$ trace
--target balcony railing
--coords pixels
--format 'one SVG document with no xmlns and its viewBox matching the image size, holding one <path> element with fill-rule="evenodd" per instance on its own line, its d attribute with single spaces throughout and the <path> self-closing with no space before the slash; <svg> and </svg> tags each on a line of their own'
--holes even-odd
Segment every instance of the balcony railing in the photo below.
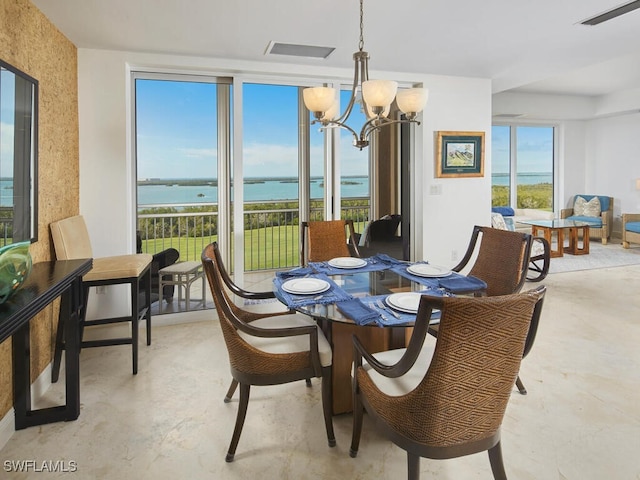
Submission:
<svg viewBox="0 0 640 480">
<path fill-rule="evenodd" d="M 201 252 L 207 244 L 218 239 L 218 219 L 217 204 L 197 204 L 147 205 L 138 207 L 138 231 L 142 240 L 142 252 L 154 254 L 168 248 L 176 248 L 180 253 L 180 260 L 199 260 Z M 252 271 L 276 269 L 292 267 L 299 264 L 299 215 L 296 201 L 273 201 L 266 205 L 262 202 L 245 202 L 244 225 L 244 240 L 245 271 Z M 369 199 L 365 197 L 347 199 L 341 210 L 341 218 L 352 219 L 357 231 L 361 231 L 369 217 Z M 310 220 L 323 220 L 323 209 L 319 206 L 312 206 L 310 213 Z"/>
</svg>

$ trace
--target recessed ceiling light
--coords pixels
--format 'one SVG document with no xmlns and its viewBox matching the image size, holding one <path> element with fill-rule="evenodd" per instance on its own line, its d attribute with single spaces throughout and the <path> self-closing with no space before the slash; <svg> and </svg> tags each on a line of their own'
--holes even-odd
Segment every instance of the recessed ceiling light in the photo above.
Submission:
<svg viewBox="0 0 640 480">
<path fill-rule="evenodd" d="M 327 58 L 335 49 L 335 47 L 330 47 L 307 45 L 283 43 L 271 41 L 267 47 L 265 55 L 275 54 L 278 55 L 285 55 L 301 57 L 318 58 Z"/>
<path fill-rule="evenodd" d="M 590 26 L 594 26 L 640 8 L 640 0 L 635 0 L 614 8 L 608 11 L 587 19 L 580 22 L 581 24 Z"/>
</svg>

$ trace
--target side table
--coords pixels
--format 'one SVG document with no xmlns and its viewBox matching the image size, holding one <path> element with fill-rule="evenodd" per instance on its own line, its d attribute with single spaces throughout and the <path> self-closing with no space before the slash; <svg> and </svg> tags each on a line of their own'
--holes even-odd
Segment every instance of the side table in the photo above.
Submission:
<svg viewBox="0 0 640 480">
<path fill-rule="evenodd" d="M 182 302 L 182 290 L 184 287 L 185 295 L 185 309 L 189 312 L 191 300 L 190 291 L 191 286 L 196 280 L 200 279 L 202 283 L 202 297 L 194 300 L 206 305 L 206 290 L 205 277 L 201 262 L 195 261 L 186 261 L 184 262 L 179 262 L 163 268 L 158 271 L 159 279 L 159 291 L 162 292 L 164 285 L 176 285 L 178 292 L 178 302 Z M 170 279 L 164 279 L 165 276 L 170 276 Z"/>
</svg>

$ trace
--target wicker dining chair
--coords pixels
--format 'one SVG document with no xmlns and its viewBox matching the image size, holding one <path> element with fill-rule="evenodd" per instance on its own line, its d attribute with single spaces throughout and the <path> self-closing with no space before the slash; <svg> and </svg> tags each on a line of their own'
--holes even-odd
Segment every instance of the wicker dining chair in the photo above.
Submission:
<svg viewBox="0 0 640 480">
<path fill-rule="evenodd" d="M 513 294 L 520 292 L 525 282 L 529 266 L 531 249 L 533 238 L 529 233 L 511 231 L 475 225 L 467 250 L 462 260 L 452 270 L 458 272 L 468 269 L 475 252 L 475 260 L 467 274 L 481 279 L 486 282 L 487 288 L 485 292 L 486 296 L 497 296 Z M 430 325 L 429 331 L 433 336 L 438 336 L 439 324 Z M 526 390 L 518 376 L 516 384 L 521 394 L 525 394 Z M 531 337 L 535 339 L 535 330 Z"/>
<path fill-rule="evenodd" d="M 414 333 L 406 349 L 370 354 L 354 336 L 354 374 L 353 383 L 354 405 L 351 456 L 357 457 L 365 409 L 378 431 L 407 452 L 408 478 L 414 480 L 419 478 L 420 457 L 435 459 L 455 458 L 487 450 L 494 478 L 500 480 L 507 479 L 502 457 L 500 429 L 514 381 L 517 375 L 532 317 L 540 313 L 539 305 L 547 288 L 541 286 L 533 291 L 505 296 L 483 297 L 421 297 Z M 424 344 L 432 309 L 441 309 L 440 332 L 433 347 Z"/>
<path fill-rule="evenodd" d="M 360 256 L 354 225 L 352 220 L 332 220 L 328 221 L 321 221 L 301 222 L 300 239 L 301 237 L 300 264 L 305 265 L 309 262 L 318 262 L 327 261 L 337 257 Z"/>
<path fill-rule="evenodd" d="M 529 274 L 526 279 L 531 282 L 538 282 L 543 280 L 548 274 L 550 266 L 550 246 L 548 241 L 543 237 L 536 236 L 532 238 L 530 255 Z M 514 231 L 513 227 L 509 227 L 504 218 L 499 212 L 491 212 L 491 226 L 498 229 Z"/>
<path fill-rule="evenodd" d="M 314 321 L 309 317 L 297 313 L 263 316 L 245 311 L 234 305 L 225 291 L 225 286 L 218 263 L 220 256 L 216 254 L 217 244 L 213 242 L 202 251 L 202 261 L 215 304 L 228 353 L 231 372 L 235 383 L 225 397 L 225 402 L 229 401 L 236 385 L 240 385 L 240 397 L 235 427 L 226 458 L 227 463 L 233 461 L 246 416 L 251 385 L 272 385 L 288 383 L 313 377 L 322 378 L 322 400 L 325 425 L 329 446 L 335 446 L 335 437 L 333 429 L 331 409 L 331 375 L 332 353 L 329 342 Z"/>
<path fill-rule="evenodd" d="M 486 296 L 506 295 L 519 292 L 525 283 L 530 257 L 532 236 L 527 233 L 496 229 L 489 227 L 476 225 L 473 229 L 471 238 L 466 253 L 460 262 L 451 270 L 458 272 L 467 269 L 477 249 L 477 256 L 467 274 L 481 279 L 487 283 Z"/>
</svg>

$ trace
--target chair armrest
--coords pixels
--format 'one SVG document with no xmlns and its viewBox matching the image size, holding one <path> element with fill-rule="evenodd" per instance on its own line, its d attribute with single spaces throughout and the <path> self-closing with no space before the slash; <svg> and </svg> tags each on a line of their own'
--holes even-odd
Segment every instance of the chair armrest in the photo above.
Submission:
<svg viewBox="0 0 640 480">
<path fill-rule="evenodd" d="M 426 337 L 433 308 L 439 308 L 442 304 L 442 297 L 431 297 L 424 295 L 421 299 L 420 306 L 417 314 L 413 332 L 408 345 L 403 355 L 397 363 L 393 365 L 383 364 L 367 351 L 360 341 L 357 336 L 353 335 L 352 338 L 354 350 L 354 363 L 355 369 L 362 365 L 363 358 L 376 372 L 385 377 L 390 378 L 396 378 L 406 374 L 414 365 L 422 349 Z"/>
<path fill-rule="evenodd" d="M 560 218 L 562 219 L 567 218 L 573 215 L 573 208 L 569 208 L 565 209 L 561 209 L 560 212 Z"/>
<path fill-rule="evenodd" d="M 635 214 L 631 213 L 626 213 L 628 214 L 622 214 L 622 222 L 624 226 L 627 222 L 633 222 L 640 221 L 640 213 Z"/>
</svg>

